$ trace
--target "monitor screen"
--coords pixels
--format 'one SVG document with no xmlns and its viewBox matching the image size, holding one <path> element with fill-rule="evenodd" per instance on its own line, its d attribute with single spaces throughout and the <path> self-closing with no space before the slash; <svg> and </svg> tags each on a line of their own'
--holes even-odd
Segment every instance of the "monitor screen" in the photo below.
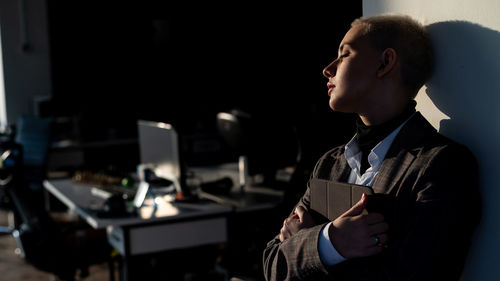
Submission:
<svg viewBox="0 0 500 281">
<path fill-rule="evenodd" d="M 138 123 L 138 133 L 141 164 L 150 166 L 156 175 L 157 176 L 173 181 L 177 188 L 180 192 L 181 172 L 181 166 L 179 154 L 178 137 L 177 133 L 171 125 L 166 123 L 147 121 L 140 120 Z"/>
</svg>

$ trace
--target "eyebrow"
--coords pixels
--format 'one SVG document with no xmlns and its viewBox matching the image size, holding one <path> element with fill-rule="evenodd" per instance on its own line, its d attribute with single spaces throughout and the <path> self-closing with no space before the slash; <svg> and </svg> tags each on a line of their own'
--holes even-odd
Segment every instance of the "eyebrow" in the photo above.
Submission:
<svg viewBox="0 0 500 281">
<path fill-rule="evenodd" d="M 352 46 L 352 43 L 346 42 L 348 43 L 345 43 L 341 44 L 338 51 L 341 52 L 342 52 L 342 51 L 344 47 L 344 46 L 349 45 L 347 46 Z"/>
</svg>

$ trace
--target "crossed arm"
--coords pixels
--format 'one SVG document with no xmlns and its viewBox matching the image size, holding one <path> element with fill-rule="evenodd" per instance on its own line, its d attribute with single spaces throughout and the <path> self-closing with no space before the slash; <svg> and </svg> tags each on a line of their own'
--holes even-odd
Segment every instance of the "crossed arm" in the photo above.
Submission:
<svg viewBox="0 0 500 281">
<path fill-rule="evenodd" d="M 363 211 L 366 203 L 364 198 L 352 208 L 330 224 L 328 234 L 333 247 L 347 260 L 332 266 L 326 266 L 321 259 L 318 247 L 322 230 L 331 222 L 318 220 L 309 210 L 309 188 L 290 216 L 285 220 L 279 235 L 269 242 L 264 252 L 264 273 L 268 281 L 281 280 L 458 280 L 464 264 L 473 230 L 479 219 L 477 176 L 464 161 L 456 161 L 456 157 L 474 162 L 462 151 L 451 150 L 433 157 L 426 167 L 408 171 L 408 175 L 400 185 L 400 195 L 395 202 L 394 212 L 389 228 L 380 214 L 368 214 Z M 390 244 L 387 248 L 377 246 L 373 237 L 377 235 L 383 243 Z"/>
<path fill-rule="evenodd" d="M 341 256 L 347 259 L 374 255 L 382 252 L 382 247 L 388 240 L 387 230 L 388 226 L 384 219 L 383 215 L 376 213 L 372 213 L 368 214 L 365 210 L 367 199 L 364 194 L 360 201 L 349 210 L 329 224 L 325 225 L 328 229 L 329 241 Z M 284 220 L 283 226 L 280 231 L 279 240 L 282 242 L 289 238 L 299 231 L 304 228 L 309 228 L 315 225 L 314 221 L 311 215 L 304 207 L 299 205 L 295 209 L 292 215 Z"/>
<path fill-rule="evenodd" d="M 376 255 L 382 251 L 382 245 L 388 241 L 387 231 L 388 226 L 381 214 L 375 213 L 368 214 L 365 210 L 367 199 L 364 195 L 359 202 L 338 218 L 331 222 L 317 224 L 312 214 L 308 211 L 309 201 L 309 189 L 289 217 L 285 219 L 279 235 L 269 243 L 265 253 L 266 279 L 271 280 L 320 280 L 328 275 L 328 270 L 318 251 L 319 240 L 324 228 L 328 228 L 328 238 L 327 242 L 332 244 L 335 250 L 345 259 L 351 259 Z M 300 267 L 290 266 L 290 262 L 304 265 Z"/>
</svg>

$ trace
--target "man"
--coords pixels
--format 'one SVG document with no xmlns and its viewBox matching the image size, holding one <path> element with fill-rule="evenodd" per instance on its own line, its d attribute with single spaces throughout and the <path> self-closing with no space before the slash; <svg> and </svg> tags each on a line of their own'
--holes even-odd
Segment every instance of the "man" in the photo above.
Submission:
<svg viewBox="0 0 500 281">
<path fill-rule="evenodd" d="M 463 268 L 473 230 L 479 219 L 479 202 L 477 168 L 474 158 L 468 149 L 439 134 L 415 109 L 414 97 L 433 72 L 433 53 L 429 37 L 424 27 L 409 17 L 396 15 L 384 15 L 356 19 L 340 44 L 338 58 L 325 68 L 330 106 L 335 111 L 356 113 L 359 117 L 356 136 L 346 145 L 334 148 L 323 156 L 316 165 L 311 178 L 371 186 L 375 193 L 382 194 L 390 203 L 387 211 L 380 213 L 365 211 L 370 199 L 364 195 L 356 205 L 330 222 L 310 208 L 310 185 L 291 214 L 284 222 L 279 235 L 269 242 L 264 252 L 264 272 L 267 280 L 458 280 Z"/>
</svg>

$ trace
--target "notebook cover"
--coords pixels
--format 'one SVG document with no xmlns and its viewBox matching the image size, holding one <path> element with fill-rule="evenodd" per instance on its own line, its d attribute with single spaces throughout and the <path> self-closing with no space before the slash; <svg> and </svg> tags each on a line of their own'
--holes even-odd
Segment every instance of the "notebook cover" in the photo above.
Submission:
<svg viewBox="0 0 500 281">
<path fill-rule="evenodd" d="M 370 195 L 374 194 L 372 187 L 326 180 L 313 178 L 309 181 L 311 204 L 311 209 L 330 220 L 334 220 L 348 210 L 360 200 L 363 193 Z"/>
</svg>

